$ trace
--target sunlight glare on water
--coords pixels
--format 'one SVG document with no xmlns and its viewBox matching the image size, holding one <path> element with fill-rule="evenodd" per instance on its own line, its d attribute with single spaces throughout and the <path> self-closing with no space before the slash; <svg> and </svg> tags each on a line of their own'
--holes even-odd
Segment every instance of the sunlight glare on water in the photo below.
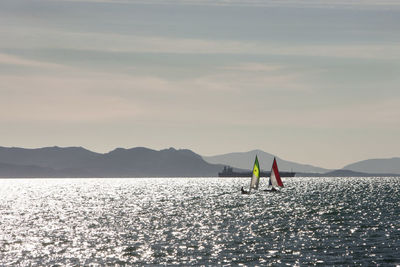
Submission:
<svg viewBox="0 0 400 267">
<path fill-rule="evenodd" d="M 152 264 L 183 265 L 266 264 L 308 265 L 313 264 L 329 265 L 376 264 L 400 265 L 400 178 L 356 178 L 284 178 L 285 188 L 279 193 L 258 192 L 251 195 L 240 195 L 240 186 L 249 186 L 249 178 L 208 178 L 98 179 L 0 179 L 0 266 L 31 265 L 83 265 L 96 264 L 103 265 L 128 264 L 143 265 Z"/>
</svg>

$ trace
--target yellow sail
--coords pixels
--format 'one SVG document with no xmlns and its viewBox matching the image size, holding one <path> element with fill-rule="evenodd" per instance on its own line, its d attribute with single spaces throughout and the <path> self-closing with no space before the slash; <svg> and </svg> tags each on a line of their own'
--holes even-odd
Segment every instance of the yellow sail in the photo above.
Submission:
<svg viewBox="0 0 400 267">
<path fill-rule="evenodd" d="M 253 189 L 258 189 L 260 178 L 260 169 L 258 159 L 258 157 L 256 156 L 253 168 L 253 172 L 251 181 L 250 186 L 250 190 Z"/>
</svg>

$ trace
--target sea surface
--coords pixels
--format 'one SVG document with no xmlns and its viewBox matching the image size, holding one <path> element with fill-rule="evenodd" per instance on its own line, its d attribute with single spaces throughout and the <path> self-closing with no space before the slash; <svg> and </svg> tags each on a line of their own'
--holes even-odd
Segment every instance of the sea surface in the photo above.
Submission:
<svg viewBox="0 0 400 267">
<path fill-rule="evenodd" d="M 367 265 L 400 266 L 400 178 L 283 178 L 286 187 L 279 193 L 258 192 L 251 195 L 240 195 L 241 186 L 248 187 L 250 178 L 213 178 L 67 179 L 0 179 L 0 266 L 91 266 L 146 265 L 236 265 Z M 266 187 L 266 181 L 262 179 L 261 187 Z"/>
</svg>

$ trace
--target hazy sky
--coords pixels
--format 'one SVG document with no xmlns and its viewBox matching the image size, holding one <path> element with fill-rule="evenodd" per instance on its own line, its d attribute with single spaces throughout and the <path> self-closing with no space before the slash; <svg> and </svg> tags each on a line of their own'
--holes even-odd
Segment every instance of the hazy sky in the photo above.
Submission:
<svg viewBox="0 0 400 267">
<path fill-rule="evenodd" d="M 45 146 L 82 146 L 98 152 L 106 152 L 116 147 L 187 148 L 204 155 L 261 149 L 285 159 L 330 168 L 339 168 L 346 164 L 369 158 L 400 156 L 400 1 L 394 0 L 278 0 L 147 0 L 0 0 L 0 146 L 40 147 Z"/>
</svg>

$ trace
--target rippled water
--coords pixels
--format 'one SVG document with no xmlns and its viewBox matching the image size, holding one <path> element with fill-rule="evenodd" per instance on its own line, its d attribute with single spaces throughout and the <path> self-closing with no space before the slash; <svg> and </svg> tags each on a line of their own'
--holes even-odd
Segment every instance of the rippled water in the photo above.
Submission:
<svg viewBox="0 0 400 267">
<path fill-rule="evenodd" d="M 249 196 L 240 194 L 240 186 L 248 186 L 249 178 L 156 178 L 145 179 L 0 179 L 0 266 L 31 265 L 130 265 L 181 264 L 185 265 L 274 264 L 303 265 L 317 264 L 344 265 L 363 265 L 367 264 L 400 265 L 400 178 L 301 178 L 283 179 L 286 186 L 280 193 L 260 192 Z"/>
</svg>

